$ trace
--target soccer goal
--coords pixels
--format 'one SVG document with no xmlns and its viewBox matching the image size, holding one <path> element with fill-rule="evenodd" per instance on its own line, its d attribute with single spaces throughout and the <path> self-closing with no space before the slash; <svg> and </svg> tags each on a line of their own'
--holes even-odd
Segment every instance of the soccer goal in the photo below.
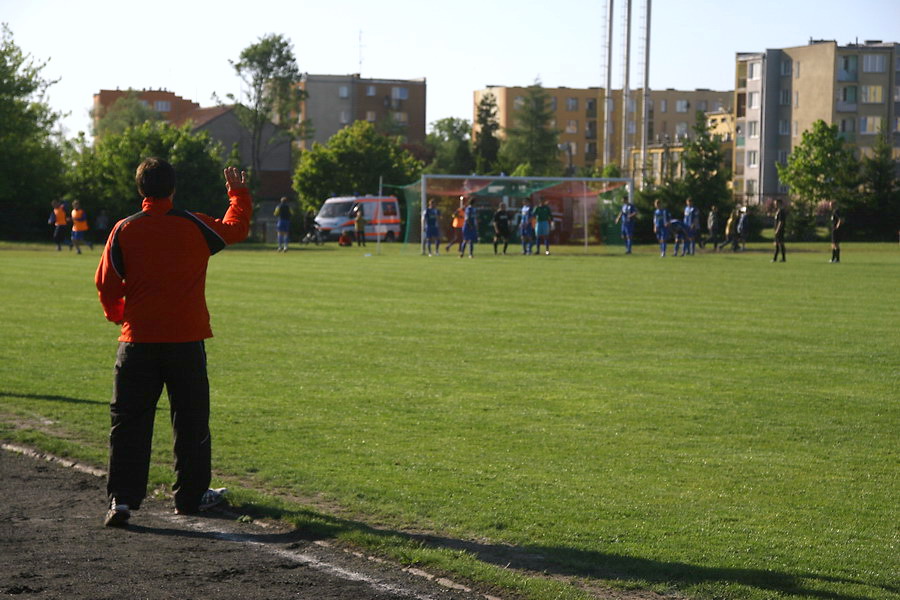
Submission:
<svg viewBox="0 0 900 600">
<path fill-rule="evenodd" d="M 502 202 L 509 213 L 514 242 L 518 242 L 519 218 L 523 204 L 527 200 L 535 207 L 546 200 L 553 213 L 551 240 L 554 244 L 583 245 L 586 252 L 590 245 L 618 243 L 618 233 L 613 237 L 610 225 L 624 197 L 632 198 L 634 187 L 633 180 L 624 178 L 574 178 L 446 175 L 423 175 L 419 181 L 403 187 L 407 210 L 404 240 L 409 245 L 417 244 L 424 249 L 424 221 L 422 217 L 423 208 L 432 200 L 440 213 L 439 222 L 442 242 L 446 242 L 451 232 L 453 214 L 469 197 L 476 200 L 479 228 L 479 242 L 489 242 L 493 239 L 492 218 Z"/>
</svg>

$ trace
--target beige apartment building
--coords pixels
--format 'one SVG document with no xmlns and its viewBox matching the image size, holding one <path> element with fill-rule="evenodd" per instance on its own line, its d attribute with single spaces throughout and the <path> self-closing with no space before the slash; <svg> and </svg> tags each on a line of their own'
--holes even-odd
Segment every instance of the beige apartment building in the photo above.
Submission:
<svg viewBox="0 0 900 600">
<path fill-rule="evenodd" d="M 301 141 L 299 145 L 303 149 L 311 148 L 313 143 L 325 144 L 338 131 L 356 121 L 367 121 L 379 128 L 398 135 L 408 144 L 424 144 L 426 133 L 426 80 L 374 79 L 361 78 L 358 74 L 342 75 L 326 75 L 304 74 L 299 85 L 307 94 L 307 98 L 302 102 L 300 119 L 310 121 L 314 133 L 310 139 Z"/>
<path fill-rule="evenodd" d="M 631 158 L 632 150 L 641 147 L 643 120 L 643 90 L 630 90 L 623 119 L 623 90 L 612 90 L 612 109 L 609 127 L 605 127 L 604 103 L 606 98 L 605 90 L 598 88 L 561 88 L 545 88 L 554 117 L 551 125 L 560 131 L 560 159 L 563 164 L 574 168 L 603 166 L 604 152 L 609 158 L 609 162 L 621 166 L 625 177 L 639 172 Z M 733 91 L 717 91 L 701 89 L 691 91 L 667 89 L 649 91 L 647 130 L 648 147 L 653 144 L 676 144 L 691 136 L 697 111 L 730 111 L 733 100 Z M 528 87 L 490 86 L 474 92 L 473 127 L 477 132 L 476 114 L 478 104 L 485 95 L 492 94 L 496 97 L 498 122 L 502 130 L 512 127 L 515 112 L 527 95 Z"/>
<path fill-rule="evenodd" d="M 900 158 L 900 58 L 899 45 L 875 40 L 839 46 L 834 40 L 811 40 L 809 45 L 736 55 L 734 176 L 733 183 L 736 199 L 751 204 L 758 204 L 767 198 L 784 196 L 788 191 L 778 180 L 777 163 L 786 164 L 789 155 L 802 139 L 802 135 L 819 119 L 838 126 L 843 138 L 861 154 L 870 153 L 874 141 L 882 126 L 888 127 L 891 133 L 895 157 Z"/>
<path fill-rule="evenodd" d="M 187 115 L 200 108 L 199 104 L 167 90 L 161 89 L 117 90 L 103 90 L 93 95 L 93 108 L 92 112 L 93 124 L 95 128 L 98 122 L 105 114 L 108 109 L 118 100 L 132 94 L 136 96 L 138 100 L 146 106 L 160 113 L 165 121 L 172 122 L 180 121 Z"/>
</svg>

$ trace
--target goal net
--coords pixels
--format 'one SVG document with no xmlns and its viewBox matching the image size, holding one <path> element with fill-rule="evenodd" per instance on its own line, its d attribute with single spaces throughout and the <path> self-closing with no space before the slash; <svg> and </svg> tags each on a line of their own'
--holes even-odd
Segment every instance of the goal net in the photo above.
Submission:
<svg viewBox="0 0 900 600">
<path fill-rule="evenodd" d="M 532 206 L 538 206 L 547 200 L 553 214 L 551 243 L 581 245 L 586 249 L 591 245 L 620 243 L 618 229 L 612 223 L 623 198 L 632 196 L 634 187 L 632 179 L 618 178 L 569 178 L 447 175 L 423 175 L 419 181 L 402 188 L 406 204 L 404 240 L 409 245 L 424 245 L 423 209 L 432 199 L 440 214 L 439 221 L 441 240 L 445 244 L 452 235 L 453 212 L 469 198 L 476 199 L 478 222 L 479 242 L 490 242 L 493 238 L 492 217 L 502 202 L 510 214 L 511 243 L 518 243 L 519 217 L 524 201 L 529 200 Z"/>
</svg>

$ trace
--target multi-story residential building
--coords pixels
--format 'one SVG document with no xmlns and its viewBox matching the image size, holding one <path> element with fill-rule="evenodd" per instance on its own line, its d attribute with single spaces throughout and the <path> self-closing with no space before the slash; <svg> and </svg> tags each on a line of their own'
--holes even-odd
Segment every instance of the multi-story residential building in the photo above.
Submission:
<svg viewBox="0 0 900 600">
<path fill-rule="evenodd" d="M 184 116 L 193 111 L 200 108 L 199 104 L 163 89 L 117 90 L 102 90 L 98 93 L 93 95 L 93 103 L 92 118 L 95 126 L 105 113 L 116 101 L 129 95 L 133 94 L 146 106 L 155 110 L 161 114 L 166 121 L 173 122 L 182 120 Z"/>
<path fill-rule="evenodd" d="M 808 45 L 753 53 L 737 53 L 736 58 L 734 174 L 733 184 L 736 197 L 746 203 L 757 204 L 770 197 L 783 196 L 788 190 L 778 180 L 777 163 L 785 164 L 792 150 L 801 142 L 802 134 L 818 120 L 838 126 L 843 137 L 861 154 L 869 153 L 876 136 L 883 126 L 890 128 L 895 157 L 900 157 L 900 44 L 871 41 L 840 46 L 834 41 L 811 40 Z"/>
<path fill-rule="evenodd" d="M 623 166 L 624 176 L 632 175 L 631 150 L 641 146 L 643 122 L 643 90 L 630 90 L 623 120 L 622 90 L 611 90 L 612 108 L 609 127 L 605 127 L 604 105 L 606 94 L 602 88 L 561 88 L 545 88 L 554 116 L 551 126 L 560 131 L 561 161 L 575 168 L 602 166 L 605 150 L 610 162 Z M 668 141 L 672 144 L 691 136 L 697 112 L 730 110 L 734 92 L 701 89 L 690 91 L 667 89 L 649 91 L 647 142 L 661 144 Z M 527 95 L 528 87 L 489 86 L 474 93 L 473 128 L 477 132 L 475 120 L 478 105 L 482 98 L 490 93 L 496 98 L 498 123 L 502 131 L 513 126 L 515 112 Z"/>
<path fill-rule="evenodd" d="M 308 94 L 301 106 L 301 120 L 309 120 L 313 133 L 311 139 L 300 141 L 300 147 L 307 150 L 315 141 L 323 145 L 337 132 L 355 121 L 369 121 L 379 128 L 401 136 L 407 144 L 424 144 L 426 124 L 426 80 L 372 79 L 361 78 L 358 74 L 344 75 L 326 75 L 304 74 L 299 86 Z"/>
</svg>

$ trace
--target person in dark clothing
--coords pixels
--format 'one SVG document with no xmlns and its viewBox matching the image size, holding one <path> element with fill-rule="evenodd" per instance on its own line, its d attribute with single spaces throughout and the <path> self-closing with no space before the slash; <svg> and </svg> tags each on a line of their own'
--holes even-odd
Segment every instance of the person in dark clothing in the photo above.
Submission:
<svg viewBox="0 0 900 600">
<path fill-rule="evenodd" d="M 505 203 L 501 203 L 498 209 L 494 214 L 492 218 L 492 224 L 494 231 L 494 249 L 495 255 L 498 254 L 498 246 L 501 241 L 503 242 L 503 254 L 505 255 L 507 252 L 510 234 L 510 220 Z"/>
<path fill-rule="evenodd" d="M 843 235 L 844 220 L 840 213 L 836 203 L 832 201 L 831 204 L 832 211 L 831 218 L 831 238 L 832 254 L 831 263 L 840 263 L 840 245 Z"/>
<path fill-rule="evenodd" d="M 786 217 L 787 217 L 785 208 L 780 200 L 775 200 L 775 205 L 776 211 L 774 217 L 774 240 L 775 252 L 771 262 L 776 262 L 780 250 L 782 262 L 786 262 L 784 237 L 785 233 Z"/>
<path fill-rule="evenodd" d="M 173 207 L 176 177 L 174 168 L 164 160 L 152 158 L 144 160 L 136 170 L 136 185 L 143 198 L 141 211 L 117 223 L 108 239 L 94 279 L 106 319 L 121 326 L 110 412 L 111 416 L 109 470 L 107 482 L 108 510 L 103 524 L 110 526 L 125 526 L 146 495 L 154 418 L 157 402 L 164 386 L 168 395 L 173 426 L 176 481 L 174 487 L 175 512 L 188 515 L 222 503 L 225 489 L 211 490 L 211 441 L 209 427 L 209 388 L 204 340 L 212 336 L 205 296 L 206 267 L 210 256 L 248 236 L 252 207 L 246 174 L 230 166 L 224 173 L 230 205 L 222 220 Z"/>
</svg>

